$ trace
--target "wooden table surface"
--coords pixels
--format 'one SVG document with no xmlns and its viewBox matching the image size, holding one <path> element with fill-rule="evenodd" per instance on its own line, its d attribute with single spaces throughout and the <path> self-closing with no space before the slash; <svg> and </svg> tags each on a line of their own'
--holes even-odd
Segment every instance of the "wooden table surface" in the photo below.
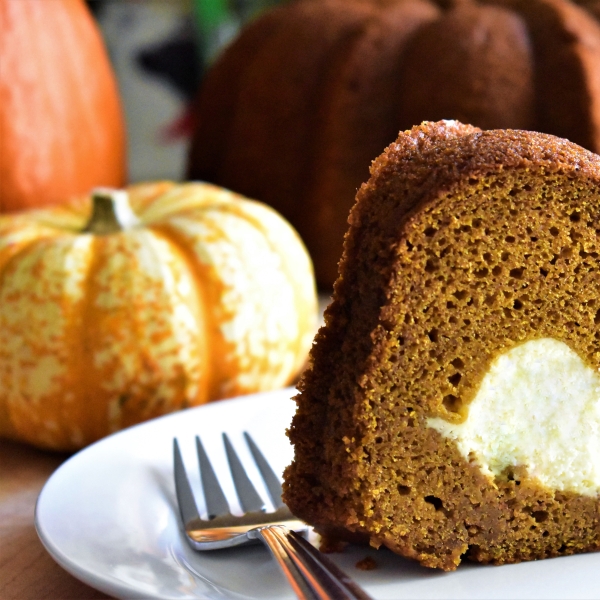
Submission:
<svg viewBox="0 0 600 600">
<path fill-rule="evenodd" d="M 37 496 L 50 475 L 67 459 L 69 455 L 44 452 L 21 444 L 0 440 L 0 599 L 5 600 L 87 600 L 108 599 L 106 595 L 80 582 L 65 571 L 54 561 L 41 544 L 34 527 L 34 512 Z"/>
</svg>

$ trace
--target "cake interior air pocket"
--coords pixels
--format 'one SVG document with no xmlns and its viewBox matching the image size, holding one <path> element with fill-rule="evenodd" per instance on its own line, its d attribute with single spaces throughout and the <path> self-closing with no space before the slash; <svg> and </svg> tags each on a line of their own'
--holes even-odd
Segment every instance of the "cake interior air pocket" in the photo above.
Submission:
<svg viewBox="0 0 600 600">
<path fill-rule="evenodd" d="M 451 423 L 441 418 L 428 418 L 428 425 L 455 441 L 462 455 L 467 459 L 473 457 L 483 471 L 491 477 L 502 477 L 518 468 L 525 469 L 528 475 L 551 489 L 595 496 L 600 490 L 600 374 L 590 367 L 564 343 L 548 337 L 523 343 L 500 355 L 493 361 L 468 409 L 468 413 L 463 423 Z"/>
</svg>

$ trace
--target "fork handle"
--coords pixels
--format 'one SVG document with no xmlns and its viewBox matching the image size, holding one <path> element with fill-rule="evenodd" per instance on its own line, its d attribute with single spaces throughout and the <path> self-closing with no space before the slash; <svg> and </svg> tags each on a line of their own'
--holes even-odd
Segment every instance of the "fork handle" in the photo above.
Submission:
<svg viewBox="0 0 600 600">
<path fill-rule="evenodd" d="M 306 559 L 320 575 L 321 582 L 333 582 L 335 586 L 343 589 L 345 595 L 332 595 L 332 598 L 342 598 L 352 600 L 374 600 L 366 592 L 329 558 L 319 551 L 303 537 L 293 530 L 288 532 L 288 538 L 299 554 L 307 554 Z"/>
<path fill-rule="evenodd" d="M 284 543 L 278 535 L 279 526 L 264 526 L 247 533 L 257 535 L 267 546 L 277 561 L 287 579 L 299 600 L 319 600 L 319 596 L 315 594 L 312 587 L 295 562 L 290 556 L 287 540 Z"/>
<path fill-rule="evenodd" d="M 362 589 L 331 561 L 324 556 L 298 534 L 281 525 L 271 525 L 257 529 L 257 533 L 271 550 L 300 600 L 373 600 Z"/>
</svg>

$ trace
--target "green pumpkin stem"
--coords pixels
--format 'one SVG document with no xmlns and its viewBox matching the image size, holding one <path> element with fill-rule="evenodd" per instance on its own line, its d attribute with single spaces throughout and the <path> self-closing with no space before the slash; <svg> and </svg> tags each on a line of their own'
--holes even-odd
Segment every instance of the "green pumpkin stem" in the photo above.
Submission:
<svg viewBox="0 0 600 600">
<path fill-rule="evenodd" d="M 92 191 L 92 211 L 91 216 L 83 232 L 93 233 L 99 235 L 106 235 L 123 231 L 132 228 L 139 224 L 139 220 L 131 208 L 127 192 L 123 190 L 119 190 L 108 188 L 97 188 Z"/>
</svg>

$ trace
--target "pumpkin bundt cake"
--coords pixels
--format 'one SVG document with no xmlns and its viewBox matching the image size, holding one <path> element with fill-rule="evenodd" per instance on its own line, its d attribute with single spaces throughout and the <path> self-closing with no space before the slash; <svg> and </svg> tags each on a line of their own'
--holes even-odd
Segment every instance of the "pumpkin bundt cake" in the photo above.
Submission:
<svg viewBox="0 0 600 600">
<path fill-rule="evenodd" d="M 600 549 L 600 270 L 600 157 L 555 136 L 514 130 L 484 131 L 455 122 L 426 123 L 404 133 L 373 163 L 370 180 L 357 193 L 333 297 L 312 349 L 310 366 L 299 383 L 298 408 L 288 434 L 295 447 L 295 459 L 286 471 L 284 499 L 293 512 L 329 538 L 359 535 L 428 566 L 452 571 L 464 558 L 483 563 L 508 563 Z"/>
<path fill-rule="evenodd" d="M 435 3 L 429 0 L 300 0 L 273 9 L 248 26 L 212 67 L 200 92 L 196 108 L 198 121 L 189 156 L 188 177 L 210 181 L 269 203 L 291 221 L 305 241 L 312 256 L 320 285 L 330 287 L 335 279 L 348 215 L 358 187 L 368 178 L 368 164 L 396 137 L 397 133 L 425 120 L 456 119 L 487 129 L 504 128 L 537 130 L 564 137 L 593 151 L 600 151 L 600 25 L 587 11 L 566 0 L 458 0 Z"/>
</svg>

